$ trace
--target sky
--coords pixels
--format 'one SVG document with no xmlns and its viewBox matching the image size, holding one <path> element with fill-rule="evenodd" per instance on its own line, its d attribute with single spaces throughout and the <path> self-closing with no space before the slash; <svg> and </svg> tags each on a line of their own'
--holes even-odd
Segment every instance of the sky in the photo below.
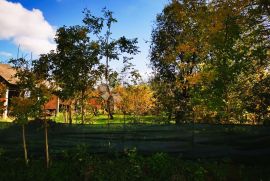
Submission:
<svg viewBox="0 0 270 181">
<path fill-rule="evenodd" d="M 133 62 L 144 78 L 152 71 L 149 67 L 149 43 L 147 43 L 151 38 L 151 33 L 155 20 L 157 14 L 161 12 L 165 5 L 168 4 L 168 0 L 0 0 L 0 61 L 5 64 L 11 58 L 17 58 L 18 46 L 20 50 L 19 57 L 23 56 L 30 59 L 32 53 L 32 57 L 38 57 L 39 54 L 48 52 L 56 47 L 54 40 L 55 33 L 58 28 L 64 25 L 69 26 L 80 24 L 82 23 L 83 15 L 82 10 L 87 7 L 95 16 L 100 16 L 102 8 L 106 7 L 108 9 L 114 12 L 114 16 L 118 21 L 112 28 L 113 38 L 117 38 L 121 36 L 125 36 L 128 38 L 138 38 L 138 45 L 141 52 L 133 58 Z M 121 62 L 111 62 L 111 66 L 120 72 Z"/>
</svg>

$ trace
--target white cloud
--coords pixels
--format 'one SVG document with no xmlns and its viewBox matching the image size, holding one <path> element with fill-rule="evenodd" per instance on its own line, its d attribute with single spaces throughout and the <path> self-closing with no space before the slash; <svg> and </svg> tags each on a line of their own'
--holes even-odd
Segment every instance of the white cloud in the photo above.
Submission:
<svg viewBox="0 0 270 181">
<path fill-rule="evenodd" d="M 12 57 L 12 54 L 8 52 L 2 51 L 0 51 L 0 56 L 8 57 Z"/>
<path fill-rule="evenodd" d="M 32 52 L 36 55 L 43 53 L 48 53 L 50 50 L 55 49 L 55 45 L 54 41 L 55 31 L 51 25 L 45 20 L 41 11 L 37 9 L 28 10 L 19 3 L 15 3 L 9 2 L 5 0 L 0 0 L 0 40 L 11 40 L 16 46 L 20 46 L 23 50 Z"/>
</svg>

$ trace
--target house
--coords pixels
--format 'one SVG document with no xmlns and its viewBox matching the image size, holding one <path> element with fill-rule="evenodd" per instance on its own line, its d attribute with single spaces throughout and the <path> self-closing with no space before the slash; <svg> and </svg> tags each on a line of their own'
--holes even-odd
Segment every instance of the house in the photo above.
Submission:
<svg viewBox="0 0 270 181">
<path fill-rule="evenodd" d="M 12 65 L 6 64 L 0 64 L 0 84 L 4 85 L 5 88 L 3 93 L 2 94 L 0 90 L 0 108 L 1 106 L 0 118 L 2 114 L 2 116 L 5 120 L 7 118 L 10 112 L 10 107 L 11 109 L 12 105 L 17 103 L 13 103 L 11 98 L 14 97 L 19 96 L 19 89 L 17 85 L 18 80 L 15 76 L 16 72 L 17 71 L 10 66 Z M 96 112 L 97 110 L 105 108 L 104 107 L 104 101 L 107 101 L 110 97 L 112 100 L 112 106 L 111 110 L 117 110 L 117 103 L 121 101 L 121 97 L 117 94 L 113 93 L 109 93 L 107 85 L 103 84 L 101 84 L 97 89 L 99 93 L 98 97 L 94 98 L 91 98 L 87 101 L 89 106 Z M 62 101 L 55 95 L 53 95 L 48 102 L 44 105 L 44 109 L 48 115 L 51 115 L 55 114 L 56 115 L 59 111 L 59 107 L 63 106 L 67 108 L 71 105 L 70 101 Z"/>
<path fill-rule="evenodd" d="M 55 96 L 57 95 L 52 95 L 49 101 L 44 105 L 44 109 L 48 111 L 49 114 L 50 112 L 50 115 L 53 115 L 53 112 L 56 116 L 59 111 L 60 100 L 59 97 Z"/>
<path fill-rule="evenodd" d="M 0 93 L 0 103 L 2 106 L 2 116 L 5 120 L 9 114 L 10 108 L 14 103 L 12 103 L 11 98 L 19 95 L 19 90 L 16 84 L 17 84 L 18 79 L 15 76 L 16 72 L 17 71 L 10 66 L 12 65 L 6 64 L 0 64 L 0 83 L 5 86 L 5 91 L 2 93 Z M 45 110 L 50 112 L 54 112 L 57 114 L 59 110 L 59 99 L 57 96 L 53 95 L 49 101 L 44 105 Z"/>
<path fill-rule="evenodd" d="M 11 98 L 19 95 L 19 92 L 17 88 L 16 83 L 18 79 L 15 78 L 16 70 L 12 68 L 9 64 L 0 64 L 0 83 L 5 86 L 6 90 L 5 91 L 1 93 L 1 99 L 0 101 L 3 106 L 2 113 L 3 118 L 6 119 L 8 114 L 9 108 L 9 104 L 11 104 Z"/>
</svg>

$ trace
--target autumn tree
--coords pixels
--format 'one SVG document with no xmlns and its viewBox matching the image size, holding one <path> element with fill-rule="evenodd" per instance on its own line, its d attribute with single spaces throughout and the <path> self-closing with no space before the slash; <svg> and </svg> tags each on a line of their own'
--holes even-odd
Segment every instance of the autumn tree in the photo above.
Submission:
<svg viewBox="0 0 270 181">
<path fill-rule="evenodd" d="M 221 122 L 229 122 L 233 120 L 241 120 L 244 114 L 249 110 L 244 106 L 249 104 L 245 98 L 250 94 L 256 97 L 255 92 L 253 87 L 263 80 L 263 75 L 269 68 L 269 10 L 268 12 L 269 4 L 264 1 L 239 0 L 235 1 L 181 1 L 175 0 L 165 7 L 162 13 L 157 16 L 156 25 L 152 33 L 152 42 L 150 54 L 151 62 L 154 72 L 153 84 L 156 90 L 156 97 L 170 117 L 171 113 L 175 113 L 176 121 L 180 114 L 181 119 L 188 120 L 190 115 L 184 116 L 189 112 L 198 112 L 199 110 L 205 112 L 198 117 L 211 117 L 215 120 Z"/>
<path fill-rule="evenodd" d="M 12 101 L 17 103 L 13 105 L 12 110 L 12 114 L 15 118 L 15 121 L 21 125 L 22 125 L 22 135 L 24 151 L 25 161 L 28 165 L 28 157 L 26 140 L 25 135 L 25 126 L 30 119 L 40 118 L 44 116 L 44 104 L 49 100 L 51 93 L 49 89 L 43 79 L 39 79 L 39 77 L 34 74 L 33 68 L 31 60 L 27 60 L 23 58 L 14 59 L 10 60 L 10 63 L 12 63 L 13 67 L 16 71 L 15 77 L 18 79 L 17 84 L 20 93 L 18 97 L 12 97 Z M 45 134 L 45 148 L 47 168 L 49 165 L 49 155 L 48 146 L 47 121 L 45 118 L 44 122 Z"/>
<path fill-rule="evenodd" d="M 112 38 L 112 33 L 111 29 L 113 24 L 118 21 L 113 17 L 113 12 L 108 10 L 105 7 L 102 11 L 103 15 L 102 17 L 98 17 L 93 15 L 89 10 L 85 9 L 84 13 L 85 17 L 83 21 L 88 28 L 88 32 L 97 38 L 100 49 L 99 59 L 105 61 L 105 66 L 103 71 L 104 75 L 105 83 L 108 87 L 108 92 L 111 96 L 111 89 L 110 85 L 112 85 L 112 81 L 115 81 L 114 77 L 115 72 L 110 70 L 109 62 L 114 60 L 118 60 L 125 55 L 136 55 L 139 51 L 137 45 L 136 47 L 137 42 L 137 38 L 133 39 L 128 39 L 123 36 L 117 39 Z M 112 97 L 109 97 L 106 101 L 106 109 L 110 118 L 113 119 L 113 113 L 111 109 L 111 105 Z"/>
<path fill-rule="evenodd" d="M 270 114 L 270 76 L 268 75 L 266 76 L 265 76 L 260 80 L 252 85 L 253 86 L 249 89 L 250 93 L 246 95 L 243 99 L 244 99 L 246 104 L 244 106 L 248 112 L 253 113 L 255 116 L 253 123 L 256 121 L 258 123 L 262 123 L 262 121 L 269 121 L 270 117 L 269 112 Z"/>
<path fill-rule="evenodd" d="M 251 75 L 257 74 L 259 78 L 269 65 L 269 53 L 267 53 L 269 45 L 269 14 L 264 10 L 265 6 L 264 1 L 252 1 L 248 0 L 242 1 L 212 1 L 209 5 L 209 22 L 207 28 L 207 33 L 203 36 L 207 37 L 209 53 L 210 55 L 208 66 L 211 71 L 215 72 L 215 78 L 207 89 L 211 94 L 213 99 L 208 99 L 209 102 L 220 102 L 215 107 L 220 119 L 226 122 L 230 121 L 232 118 L 237 119 L 242 119 L 239 115 L 243 114 L 246 110 L 244 105 L 246 105 L 242 95 L 247 95 L 246 91 L 251 89 L 255 81 L 260 80 Z M 233 115 L 237 111 L 238 115 Z"/>
<path fill-rule="evenodd" d="M 134 117 L 145 115 L 150 113 L 155 106 L 155 99 L 153 95 L 153 92 L 149 86 L 145 84 L 141 84 L 137 85 L 119 86 L 112 91 L 119 95 L 121 100 L 117 102 L 117 107 L 121 110 L 124 115 L 124 116 L 128 114 L 131 115 L 136 116 Z"/>
<path fill-rule="evenodd" d="M 191 85 L 187 78 L 189 78 L 196 75 L 201 68 L 200 66 L 201 60 L 205 53 L 202 49 L 204 43 L 201 38 L 198 37 L 202 34 L 201 30 L 202 23 L 200 21 L 207 12 L 206 3 L 202 1 L 173 1 L 164 8 L 162 13 L 157 16 L 155 27 L 152 32 L 152 38 L 150 52 L 150 59 L 154 72 L 153 85 L 156 92 L 156 96 L 159 102 L 168 115 L 169 119 L 174 115 L 177 123 L 187 120 L 190 114 L 188 114 L 191 110 L 190 99 L 191 97 L 190 92 L 195 85 Z"/>
</svg>

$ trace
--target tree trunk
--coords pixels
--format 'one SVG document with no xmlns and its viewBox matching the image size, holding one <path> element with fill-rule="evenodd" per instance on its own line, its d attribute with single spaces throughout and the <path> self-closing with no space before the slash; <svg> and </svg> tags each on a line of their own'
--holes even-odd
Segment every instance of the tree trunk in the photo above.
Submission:
<svg viewBox="0 0 270 181">
<path fill-rule="evenodd" d="M 94 115 L 94 116 L 98 116 L 98 111 L 97 107 L 94 107 L 93 111 Z"/>
<path fill-rule="evenodd" d="M 114 119 L 113 116 L 111 108 L 111 103 L 112 99 L 111 96 L 110 96 L 107 101 L 107 107 L 108 115 L 109 119 L 113 120 Z"/>
<path fill-rule="evenodd" d="M 169 125 L 172 117 L 172 110 L 170 109 L 168 113 L 168 120 L 167 122 Z"/>
<path fill-rule="evenodd" d="M 185 117 L 184 112 L 182 111 L 177 111 L 175 117 L 175 122 L 176 124 L 180 124 L 182 122 Z"/>
<path fill-rule="evenodd" d="M 66 122 L 65 117 L 65 110 L 63 113 L 63 117 L 64 123 Z"/>
<path fill-rule="evenodd" d="M 64 121 L 64 123 L 67 123 L 67 106 L 65 104 L 64 109 L 63 115 Z"/>
<path fill-rule="evenodd" d="M 69 112 L 68 110 L 69 116 L 69 123 L 71 126 L 72 122 L 72 103 L 70 103 L 69 106 Z"/>
<path fill-rule="evenodd" d="M 28 165 L 28 158 L 27 147 L 26 143 L 25 130 L 25 126 L 23 123 L 22 127 L 22 131 L 23 145 L 24 152 L 25 164 Z"/>
<path fill-rule="evenodd" d="M 109 119 L 112 120 L 114 119 L 113 115 L 110 109 L 109 110 Z"/>
<path fill-rule="evenodd" d="M 124 110 L 123 114 L 124 118 L 124 126 L 126 123 L 126 112 Z"/>
<path fill-rule="evenodd" d="M 261 120 L 262 117 L 260 113 L 259 112 L 258 117 L 257 124 L 260 124 Z"/>
<path fill-rule="evenodd" d="M 85 117 L 84 110 L 85 108 L 84 103 L 84 91 L 82 91 L 81 94 L 81 117 L 82 123 L 83 125 L 85 121 Z"/>
<path fill-rule="evenodd" d="M 45 117 L 44 123 L 44 127 L 45 131 L 44 129 L 45 133 L 45 146 L 46 160 L 46 165 L 48 169 L 49 167 L 49 155 L 48 140 L 48 129 L 47 120 Z"/>
</svg>

